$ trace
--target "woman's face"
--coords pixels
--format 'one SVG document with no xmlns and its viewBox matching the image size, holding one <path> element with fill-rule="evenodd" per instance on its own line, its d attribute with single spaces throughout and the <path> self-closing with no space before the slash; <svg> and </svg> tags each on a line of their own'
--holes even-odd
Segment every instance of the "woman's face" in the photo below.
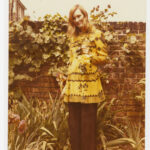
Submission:
<svg viewBox="0 0 150 150">
<path fill-rule="evenodd" d="M 77 9 L 74 13 L 73 15 L 73 19 L 75 26 L 82 30 L 84 25 L 84 16 L 80 10 L 81 9 Z"/>
</svg>

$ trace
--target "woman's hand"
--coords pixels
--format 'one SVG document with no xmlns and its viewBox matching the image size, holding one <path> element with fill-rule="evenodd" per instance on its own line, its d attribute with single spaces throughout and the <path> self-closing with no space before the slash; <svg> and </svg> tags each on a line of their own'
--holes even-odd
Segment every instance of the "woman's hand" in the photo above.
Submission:
<svg viewBox="0 0 150 150">
<path fill-rule="evenodd" d="M 87 49 L 83 49 L 83 54 L 88 54 L 89 52 L 89 50 Z"/>
<path fill-rule="evenodd" d="M 88 54 L 89 52 L 89 48 L 87 47 L 88 46 L 82 45 L 81 49 L 82 47 L 82 53 L 84 54 Z"/>
</svg>

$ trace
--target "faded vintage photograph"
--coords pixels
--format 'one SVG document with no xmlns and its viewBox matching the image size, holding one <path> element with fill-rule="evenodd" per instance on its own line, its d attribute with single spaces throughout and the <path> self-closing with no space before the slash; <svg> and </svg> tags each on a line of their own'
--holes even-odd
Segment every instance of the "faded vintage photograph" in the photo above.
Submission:
<svg viewBox="0 0 150 150">
<path fill-rule="evenodd" d="M 73 0 L 9 0 L 9 62 L 8 121 L 8 150 L 145 150 L 145 67 L 146 45 L 146 0 L 89 0 L 85 1 Z"/>
</svg>

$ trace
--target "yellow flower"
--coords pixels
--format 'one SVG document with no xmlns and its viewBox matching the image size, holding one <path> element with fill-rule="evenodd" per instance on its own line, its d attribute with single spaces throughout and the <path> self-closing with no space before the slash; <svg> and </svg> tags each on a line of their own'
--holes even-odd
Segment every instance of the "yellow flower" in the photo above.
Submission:
<svg viewBox="0 0 150 150">
<path fill-rule="evenodd" d="M 128 45 L 126 42 L 123 46 L 126 50 L 128 46 Z"/>
<path fill-rule="evenodd" d="M 134 35 L 130 37 L 130 43 L 132 44 L 136 43 L 137 39 L 136 40 L 136 35 L 135 37 Z"/>
</svg>

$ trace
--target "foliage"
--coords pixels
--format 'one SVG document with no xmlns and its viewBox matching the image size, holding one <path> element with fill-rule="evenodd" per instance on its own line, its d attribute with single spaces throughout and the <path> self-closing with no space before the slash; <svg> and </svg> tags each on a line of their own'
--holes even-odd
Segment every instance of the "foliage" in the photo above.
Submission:
<svg viewBox="0 0 150 150">
<path fill-rule="evenodd" d="M 43 23 L 42 22 L 42 26 L 39 30 L 35 30 L 33 25 L 31 25 L 29 20 L 25 20 L 21 22 L 10 22 L 9 33 L 9 84 L 12 85 L 14 81 L 19 80 L 25 79 L 26 80 L 32 80 L 32 77 L 29 75 L 31 71 L 36 73 L 36 72 L 40 71 L 41 64 L 48 63 L 51 69 L 48 73 L 53 73 L 54 69 L 57 68 L 62 67 L 67 65 L 68 57 L 67 50 L 68 52 L 68 41 L 67 37 L 65 33 L 65 28 L 66 18 L 61 17 L 60 13 L 53 16 L 49 15 L 47 15 L 43 18 L 45 19 Z M 20 74 L 16 71 L 22 68 L 26 68 L 26 72 L 21 74 Z"/>
<path fill-rule="evenodd" d="M 68 120 L 68 112 L 62 100 L 59 96 L 52 100 L 51 94 L 49 101 L 41 101 L 37 99 L 31 99 L 29 102 L 23 94 L 21 102 L 17 101 L 16 107 L 11 107 L 9 114 L 9 149 L 27 150 L 33 149 L 34 150 L 39 149 L 46 150 L 44 149 L 61 150 L 70 150 L 68 127 L 67 118 Z M 98 144 L 98 148 L 110 149 L 116 146 L 120 146 L 125 144 L 129 144 L 134 148 L 132 149 L 138 150 L 142 146 L 144 146 L 143 143 L 144 138 L 141 138 L 141 124 L 133 124 L 128 121 L 126 122 L 126 126 L 122 124 L 121 128 L 116 125 L 113 125 L 113 122 L 116 111 L 112 111 L 111 107 L 112 107 L 116 99 L 112 99 L 111 102 L 104 102 L 99 104 L 98 108 L 97 117 L 97 138 L 100 143 Z M 19 132 L 19 122 L 22 118 L 26 124 L 26 128 L 25 125 L 22 129 L 22 132 Z"/>
<path fill-rule="evenodd" d="M 35 99 L 27 100 L 25 96 L 23 94 L 21 102 L 17 100 L 17 106 L 13 107 L 9 110 L 9 142 L 8 140 L 9 146 L 9 150 L 19 150 L 40 149 L 44 150 L 48 149 L 55 150 L 65 149 L 67 150 L 69 146 L 68 137 L 68 125 L 67 123 L 68 113 L 66 109 L 64 104 L 60 98 L 61 97 L 57 97 L 53 100 L 50 94 L 50 100 L 46 102 Z M 20 119 L 24 119 L 20 121 Z M 18 125 L 19 120 L 20 122 Z"/>
<path fill-rule="evenodd" d="M 144 78 L 140 79 L 140 80 L 137 84 L 136 94 L 135 99 L 137 103 L 140 107 L 139 109 L 141 110 L 139 113 L 139 118 L 140 120 L 145 121 L 145 78 Z"/>
<path fill-rule="evenodd" d="M 140 36 L 144 42 L 145 40 L 145 34 L 140 34 L 138 35 L 132 32 L 128 27 L 124 27 L 125 33 L 119 36 L 113 24 L 113 22 L 108 22 L 107 20 L 117 14 L 116 12 L 111 12 L 110 10 L 111 6 L 109 5 L 103 10 L 101 10 L 99 4 L 98 6 L 93 8 L 90 15 L 91 21 L 95 26 L 103 32 L 102 36 L 101 38 L 104 43 L 107 44 L 108 48 L 109 57 L 109 62 L 107 62 L 107 65 L 103 66 L 103 71 L 108 74 L 109 74 L 115 70 L 116 68 L 121 67 L 125 69 L 123 70 L 127 70 L 131 72 L 135 72 L 135 68 L 140 68 L 141 70 L 144 69 L 145 65 L 144 61 L 144 57 L 141 52 L 140 50 L 141 40 L 136 36 Z M 108 80 L 106 79 L 110 78 L 109 76 L 105 76 L 105 82 L 108 82 Z M 113 49 L 111 48 L 116 44 L 118 49 Z M 119 56 L 117 50 L 121 49 L 123 50 L 119 52 Z M 119 22 L 118 21 L 118 26 L 119 24 L 121 25 L 123 23 Z"/>
<path fill-rule="evenodd" d="M 145 149 L 144 148 L 144 140 L 145 140 L 143 132 L 143 125 L 141 120 L 137 122 L 131 122 L 127 117 L 123 118 L 121 118 L 122 122 L 121 124 L 119 123 L 114 122 L 114 120 L 117 110 L 113 111 L 112 111 L 111 107 L 112 107 L 116 100 L 117 99 L 113 99 L 108 103 L 109 102 L 104 102 L 100 104 L 98 108 L 97 119 L 97 132 L 98 136 L 97 137 L 99 142 L 98 149 L 102 149 L 104 150 L 108 149 L 111 150 L 116 147 L 118 148 L 116 149 L 124 149 L 124 148 L 127 144 L 129 148 L 130 146 L 130 149 L 137 150 Z"/>
<path fill-rule="evenodd" d="M 115 128 L 118 133 L 119 131 L 122 136 L 123 137 L 110 141 L 108 141 L 106 145 L 108 146 L 106 147 L 113 147 L 117 145 L 120 145 L 120 148 L 123 148 L 125 144 L 127 144 L 131 146 L 130 150 L 131 149 L 136 150 L 140 150 L 144 149 L 144 141 L 145 139 L 142 134 L 143 130 L 142 132 L 142 126 L 141 122 L 136 123 L 130 122 L 127 118 L 125 122 L 125 123 L 122 128 L 123 129 L 119 129 L 115 127 Z"/>
<path fill-rule="evenodd" d="M 98 136 L 97 136 L 99 143 L 99 149 L 103 148 L 105 150 L 106 148 L 106 142 L 107 138 L 106 140 L 107 137 L 112 138 L 114 138 L 112 132 L 113 132 L 112 129 L 111 130 L 109 126 L 108 128 L 108 124 L 112 124 L 112 121 L 115 114 L 115 111 L 113 111 L 112 113 L 111 108 L 113 104 L 116 99 L 112 99 L 110 102 L 106 101 L 108 102 L 104 102 L 100 104 L 99 103 L 97 114 L 97 132 Z"/>
<path fill-rule="evenodd" d="M 63 150 L 70 150 L 67 121 L 68 113 L 62 101 L 63 90 L 66 77 L 66 72 L 68 61 L 68 43 L 69 41 L 65 33 L 66 31 L 67 18 L 63 17 L 59 14 L 54 15 L 46 15 L 43 22 L 32 22 L 28 20 L 25 20 L 21 22 L 10 22 L 9 35 L 9 150 L 28 150 L 32 149 L 34 150 L 38 149 Z M 135 73 L 135 68 L 144 68 L 144 57 L 141 55 L 139 46 L 141 41 L 136 37 L 137 35 L 130 32 L 130 30 L 126 27 L 125 36 L 119 38 L 111 23 L 107 22 L 107 18 L 115 16 L 116 12 L 110 12 L 111 5 L 109 5 L 104 10 L 100 10 L 100 5 L 92 9 L 90 16 L 90 21 L 99 29 L 103 32 L 102 37 L 102 41 L 108 45 L 109 61 L 106 65 L 100 67 L 100 71 L 103 71 L 101 76 L 104 83 L 109 85 L 109 89 L 116 90 L 116 85 L 119 82 L 110 77 L 111 73 L 115 73 L 115 69 L 120 66 L 125 70 L 132 73 Z M 116 112 L 112 111 L 111 107 L 116 99 L 110 98 L 112 100 L 102 103 L 98 108 L 98 120 L 97 124 L 98 128 L 98 141 L 100 142 L 104 149 L 110 149 L 116 146 L 124 144 L 130 144 L 132 148 L 137 150 L 142 147 L 143 138 L 140 133 L 141 126 L 129 124 L 122 129 L 113 122 L 114 117 Z M 47 64 L 49 64 L 49 74 L 55 76 L 60 86 L 61 95 L 58 94 L 55 99 L 52 99 L 51 94 L 49 101 L 42 101 L 35 99 L 27 100 L 20 90 L 17 89 L 15 84 L 17 80 L 26 80 L 33 81 L 33 75 L 40 71 L 42 65 Z M 137 92 L 136 97 L 137 102 L 141 103 L 144 111 L 145 107 L 145 89 L 143 86 L 145 83 L 143 78 L 137 86 L 141 85 L 141 89 Z M 117 45 L 122 50 L 118 55 L 116 50 L 111 49 L 113 45 Z M 122 95 L 118 98 L 122 99 L 126 95 Z M 143 34 L 142 40 L 145 39 Z"/>
<path fill-rule="evenodd" d="M 144 78 L 140 79 L 140 80 L 137 84 L 139 88 L 139 84 L 140 86 L 140 88 L 136 91 L 140 92 L 138 93 L 140 94 L 135 97 L 137 100 L 141 105 L 144 111 L 145 109 L 145 78 Z"/>
</svg>

